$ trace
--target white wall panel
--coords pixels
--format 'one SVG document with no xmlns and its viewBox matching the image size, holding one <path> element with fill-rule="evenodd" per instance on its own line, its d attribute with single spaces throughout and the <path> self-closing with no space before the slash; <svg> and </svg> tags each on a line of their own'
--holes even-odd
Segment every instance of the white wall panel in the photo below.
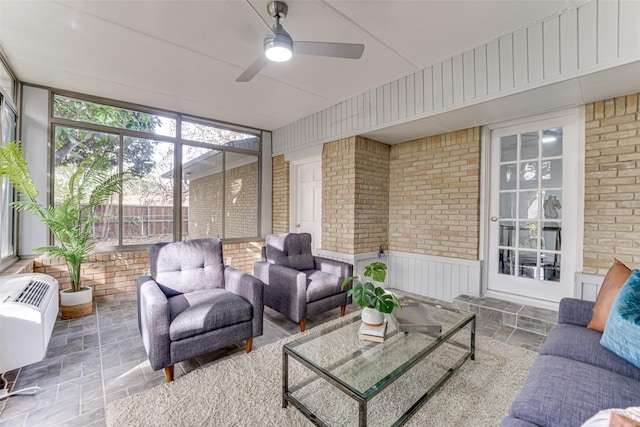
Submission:
<svg viewBox="0 0 640 427">
<path fill-rule="evenodd" d="M 433 78 L 433 67 L 428 67 L 430 68 L 425 69 L 423 75 L 424 107 L 424 112 L 430 112 L 434 110 L 434 102 L 433 85 L 434 87 Z"/>
<path fill-rule="evenodd" d="M 577 9 L 571 9 L 561 15 L 559 19 L 560 21 L 560 41 L 561 73 L 566 74 L 572 73 L 578 69 L 578 26 Z"/>
<path fill-rule="evenodd" d="M 415 111 L 416 115 L 422 115 L 425 111 L 425 102 L 424 75 L 426 71 L 421 70 L 415 73 L 414 72 L 415 95 Z"/>
<path fill-rule="evenodd" d="M 398 88 L 397 92 L 398 96 L 398 117 L 395 118 L 396 121 L 400 118 L 408 117 L 407 112 L 407 81 L 408 77 L 406 77 L 398 80 Z"/>
<path fill-rule="evenodd" d="M 452 60 L 452 64 L 453 68 L 452 72 L 453 96 L 453 104 L 459 105 L 463 103 L 465 99 L 464 94 L 464 77 L 463 58 L 462 54 L 455 56 Z"/>
<path fill-rule="evenodd" d="M 499 44 L 498 39 L 486 45 L 487 80 L 488 82 L 488 93 L 494 95 L 500 92 L 500 67 Z"/>
<path fill-rule="evenodd" d="M 597 63 L 608 62 L 618 57 L 618 1 L 601 1 L 597 1 L 598 26 L 607 29 L 607 31 L 597 31 Z"/>
<path fill-rule="evenodd" d="M 390 251 L 387 258 L 389 287 L 403 289 L 417 294 L 449 301 L 461 294 L 479 296 L 481 291 L 480 279 L 481 275 L 481 262 L 407 253 L 394 251 Z"/>
<path fill-rule="evenodd" d="M 576 285 L 575 288 L 575 293 L 574 297 L 580 299 L 592 301 L 595 301 L 605 276 L 590 275 L 578 273 L 575 280 Z"/>
<path fill-rule="evenodd" d="M 415 74 L 412 74 L 406 77 L 406 117 L 413 117 L 416 113 L 416 101 Z"/>
<path fill-rule="evenodd" d="M 579 68 L 586 68 L 595 65 L 597 61 L 597 2 L 590 2 L 578 8 L 578 60 Z"/>
<path fill-rule="evenodd" d="M 458 55 L 339 103 L 313 115 L 275 130 L 273 134 L 273 154 L 278 155 L 305 145 L 317 144 L 382 128 L 386 125 L 402 123 L 432 116 L 453 108 L 462 108 L 517 92 L 522 92 L 548 84 L 557 83 L 560 78 L 571 79 L 640 59 L 640 0 L 595 0 L 523 28 Z"/>
<path fill-rule="evenodd" d="M 442 107 L 449 107 L 453 105 L 453 60 L 447 60 L 442 63 Z"/>
<path fill-rule="evenodd" d="M 544 79 L 544 60 L 543 47 L 544 49 L 542 23 L 538 23 L 528 28 L 528 33 L 527 37 L 528 41 L 528 76 L 530 84 Z"/>
<path fill-rule="evenodd" d="M 560 38 L 559 17 L 557 16 L 544 21 L 542 25 L 543 32 L 544 78 L 550 78 L 560 75 Z"/>
<path fill-rule="evenodd" d="M 508 35 L 499 39 L 500 65 L 500 90 L 511 90 L 514 86 L 514 81 L 513 48 L 513 39 L 512 35 Z"/>
<path fill-rule="evenodd" d="M 527 29 L 520 29 L 514 33 L 513 42 L 513 52 L 514 74 L 514 84 L 516 87 L 525 85 L 529 82 L 528 75 L 528 50 Z"/>
<path fill-rule="evenodd" d="M 443 73 L 443 63 L 435 65 L 432 69 L 433 73 L 432 78 L 432 82 L 433 106 L 434 110 L 439 110 L 443 108 Z"/>
<path fill-rule="evenodd" d="M 475 74 L 475 88 L 476 98 L 482 97 L 488 94 L 487 61 L 487 54 L 486 45 L 482 46 L 474 50 Z"/>
<path fill-rule="evenodd" d="M 620 19 L 619 26 L 619 49 L 618 49 L 620 57 L 626 57 L 637 53 L 640 49 L 640 2 L 635 0 L 624 0 L 619 3 L 619 15 Z"/>
<path fill-rule="evenodd" d="M 463 101 L 467 101 L 472 100 L 476 97 L 476 85 L 475 81 L 476 77 L 475 62 L 475 56 L 474 51 L 468 51 L 463 54 L 463 89 L 464 87 L 463 96 Z"/>
<path fill-rule="evenodd" d="M 390 105 L 390 114 L 387 121 L 397 121 L 399 116 L 399 81 L 397 80 L 390 83 L 389 91 L 390 101 L 384 103 Z"/>
</svg>

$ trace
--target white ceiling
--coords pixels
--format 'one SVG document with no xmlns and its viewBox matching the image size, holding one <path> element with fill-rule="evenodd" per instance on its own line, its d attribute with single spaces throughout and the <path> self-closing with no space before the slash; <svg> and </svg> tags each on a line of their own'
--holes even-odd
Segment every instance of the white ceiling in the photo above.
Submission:
<svg viewBox="0 0 640 427">
<path fill-rule="evenodd" d="M 361 60 L 299 56 L 286 63 L 270 63 L 249 83 L 236 83 L 235 78 L 262 53 L 262 41 L 270 32 L 263 20 L 272 23 L 266 11 L 268 0 L 132 1 L 46 1 L 0 0 L 0 43 L 19 78 L 25 82 L 177 111 L 268 130 L 275 129 L 368 90 L 499 37 L 521 27 L 583 2 L 576 0 L 471 0 L 422 1 L 357 0 L 288 0 L 289 13 L 283 25 L 295 40 L 363 43 L 366 47 Z"/>
</svg>

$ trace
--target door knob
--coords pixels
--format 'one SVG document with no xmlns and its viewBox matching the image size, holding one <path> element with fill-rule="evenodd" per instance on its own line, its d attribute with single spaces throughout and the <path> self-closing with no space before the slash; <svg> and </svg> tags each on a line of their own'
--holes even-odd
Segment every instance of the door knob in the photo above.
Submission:
<svg viewBox="0 0 640 427">
<path fill-rule="evenodd" d="M 300 224 L 296 224 L 296 227 L 299 228 L 300 228 Z"/>
</svg>

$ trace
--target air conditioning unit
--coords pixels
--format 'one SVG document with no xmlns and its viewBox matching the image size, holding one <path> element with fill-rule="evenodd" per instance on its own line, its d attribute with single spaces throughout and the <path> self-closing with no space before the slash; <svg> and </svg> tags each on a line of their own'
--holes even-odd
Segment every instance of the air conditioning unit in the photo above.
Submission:
<svg viewBox="0 0 640 427">
<path fill-rule="evenodd" d="M 44 274 L 34 273 L 0 276 L 0 374 L 43 360 L 45 356 L 55 323 L 59 308 L 58 300 L 59 296 L 58 281 L 52 277 Z"/>
</svg>

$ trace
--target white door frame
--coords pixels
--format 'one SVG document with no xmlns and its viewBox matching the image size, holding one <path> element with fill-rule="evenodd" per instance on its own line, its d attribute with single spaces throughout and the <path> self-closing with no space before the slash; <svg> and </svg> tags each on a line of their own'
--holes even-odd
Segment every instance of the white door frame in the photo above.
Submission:
<svg viewBox="0 0 640 427">
<path fill-rule="evenodd" d="M 577 133 L 577 150 L 571 153 L 577 157 L 577 164 L 574 173 L 577 194 L 575 199 L 576 207 L 576 218 L 565 218 L 563 226 L 573 223 L 576 238 L 574 242 L 563 240 L 562 245 L 572 245 L 575 255 L 575 271 L 566 272 L 573 277 L 573 296 L 577 295 L 575 279 L 575 274 L 581 272 L 583 267 L 584 204 L 585 152 L 585 129 L 584 106 L 578 107 L 490 125 L 483 128 L 482 137 L 480 189 L 480 254 L 483 265 L 482 274 L 482 295 L 490 296 L 515 302 L 557 310 L 558 304 L 545 301 L 531 299 L 508 294 L 504 294 L 488 290 L 488 263 L 490 247 L 488 235 L 490 226 L 491 208 L 490 200 L 491 196 L 491 131 L 506 127 L 524 125 L 528 123 L 555 119 L 559 117 L 565 117 L 575 121 Z"/>
<path fill-rule="evenodd" d="M 299 169 L 308 164 L 313 163 L 322 162 L 322 155 L 309 157 L 301 159 L 291 160 L 290 165 L 290 222 L 289 220 L 290 228 L 289 226 L 290 232 L 295 233 L 299 232 L 296 226 L 298 215 L 298 202 L 297 198 L 298 194 L 298 185 Z M 320 242 L 313 241 L 314 248 L 312 247 L 314 255 L 317 255 L 317 250 L 321 248 L 321 239 Z M 320 213 L 320 219 L 322 216 L 320 211 Z"/>
</svg>

